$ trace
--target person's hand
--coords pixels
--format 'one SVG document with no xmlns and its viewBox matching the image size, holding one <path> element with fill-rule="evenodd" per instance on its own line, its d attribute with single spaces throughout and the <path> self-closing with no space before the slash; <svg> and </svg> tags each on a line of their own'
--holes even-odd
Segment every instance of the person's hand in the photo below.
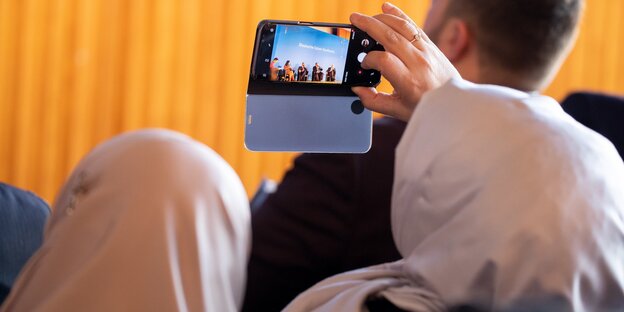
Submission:
<svg viewBox="0 0 624 312">
<path fill-rule="evenodd" d="M 373 111 L 392 116 L 404 121 L 409 120 L 416 106 L 425 92 L 441 86 L 453 77 L 459 77 L 459 73 L 445 56 L 420 28 L 403 12 L 395 6 L 385 3 L 382 7 L 383 14 L 372 17 L 353 12 L 350 18 L 352 24 L 366 32 L 373 38 L 384 46 L 385 51 L 371 51 L 362 62 L 362 68 L 379 70 L 394 88 L 394 92 L 390 94 L 379 92 L 374 88 L 354 87 L 352 91 L 359 96 L 364 106 Z"/>
</svg>

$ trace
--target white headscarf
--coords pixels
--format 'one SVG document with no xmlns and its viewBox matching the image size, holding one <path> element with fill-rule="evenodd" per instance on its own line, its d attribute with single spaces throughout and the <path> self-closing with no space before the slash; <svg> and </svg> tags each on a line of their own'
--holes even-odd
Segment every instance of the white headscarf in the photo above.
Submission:
<svg viewBox="0 0 624 312">
<path fill-rule="evenodd" d="M 250 218 L 246 194 L 238 177 L 222 158 L 205 146 L 184 136 L 167 131 L 147 130 L 120 136 L 98 147 L 81 162 L 68 181 L 56 203 L 53 215 L 48 225 L 42 247 L 22 272 L 2 311 L 235 311 L 241 308 L 250 239 Z"/>
<path fill-rule="evenodd" d="M 411 119 L 397 150 L 392 206 L 392 226 L 395 242 L 405 260 L 350 272 L 322 281 L 298 297 L 287 307 L 285 311 L 361 311 L 367 298 L 383 296 L 399 308 L 412 311 L 442 311 L 447 306 L 470 304 L 480 306 L 486 310 L 519 309 L 550 311 L 621 311 L 624 307 L 624 166 L 613 145 L 604 138 L 573 120 L 550 98 L 524 93 L 501 87 L 476 85 L 460 80 L 453 80 L 444 86 L 425 95 Z"/>
</svg>

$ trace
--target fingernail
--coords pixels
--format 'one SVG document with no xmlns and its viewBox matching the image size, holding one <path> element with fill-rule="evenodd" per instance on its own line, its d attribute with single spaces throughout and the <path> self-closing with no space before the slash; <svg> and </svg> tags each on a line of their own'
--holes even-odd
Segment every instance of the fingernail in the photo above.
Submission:
<svg viewBox="0 0 624 312">
<path fill-rule="evenodd" d="M 385 2 L 383 5 L 390 8 L 395 7 L 392 3 L 388 2 Z"/>
<path fill-rule="evenodd" d="M 356 13 L 352 13 L 350 17 L 350 21 L 353 23 L 358 21 L 361 20 L 362 14 L 355 12 Z"/>
</svg>

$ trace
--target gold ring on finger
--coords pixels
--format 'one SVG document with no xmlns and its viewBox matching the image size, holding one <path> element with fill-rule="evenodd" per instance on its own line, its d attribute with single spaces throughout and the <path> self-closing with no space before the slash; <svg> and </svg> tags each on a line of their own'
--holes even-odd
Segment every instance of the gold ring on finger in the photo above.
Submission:
<svg viewBox="0 0 624 312">
<path fill-rule="evenodd" d="M 410 40 L 410 43 L 413 43 L 419 41 L 421 38 L 422 37 L 421 32 L 419 28 L 417 28 L 412 40 Z"/>
</svg>

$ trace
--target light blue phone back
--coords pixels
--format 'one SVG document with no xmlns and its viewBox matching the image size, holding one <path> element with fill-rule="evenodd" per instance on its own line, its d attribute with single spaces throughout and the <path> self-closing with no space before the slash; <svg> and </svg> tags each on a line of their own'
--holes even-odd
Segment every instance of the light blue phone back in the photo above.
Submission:
<svg viewBox="0 0 624 312">
<path fill-rule="evenodd" d="M 365 153 L 370 149 L 372 134 L 372 112 L 366 109 L 359 114 L 352 112 L 352 103 L 359 99 L 354 96 L 311 96 L 289 95 L 248 95 L 247 100 L 246 113 L 245 144 L 246 148 L 253 151 L 282 151 L 328 153 Z"/>
</svg>

